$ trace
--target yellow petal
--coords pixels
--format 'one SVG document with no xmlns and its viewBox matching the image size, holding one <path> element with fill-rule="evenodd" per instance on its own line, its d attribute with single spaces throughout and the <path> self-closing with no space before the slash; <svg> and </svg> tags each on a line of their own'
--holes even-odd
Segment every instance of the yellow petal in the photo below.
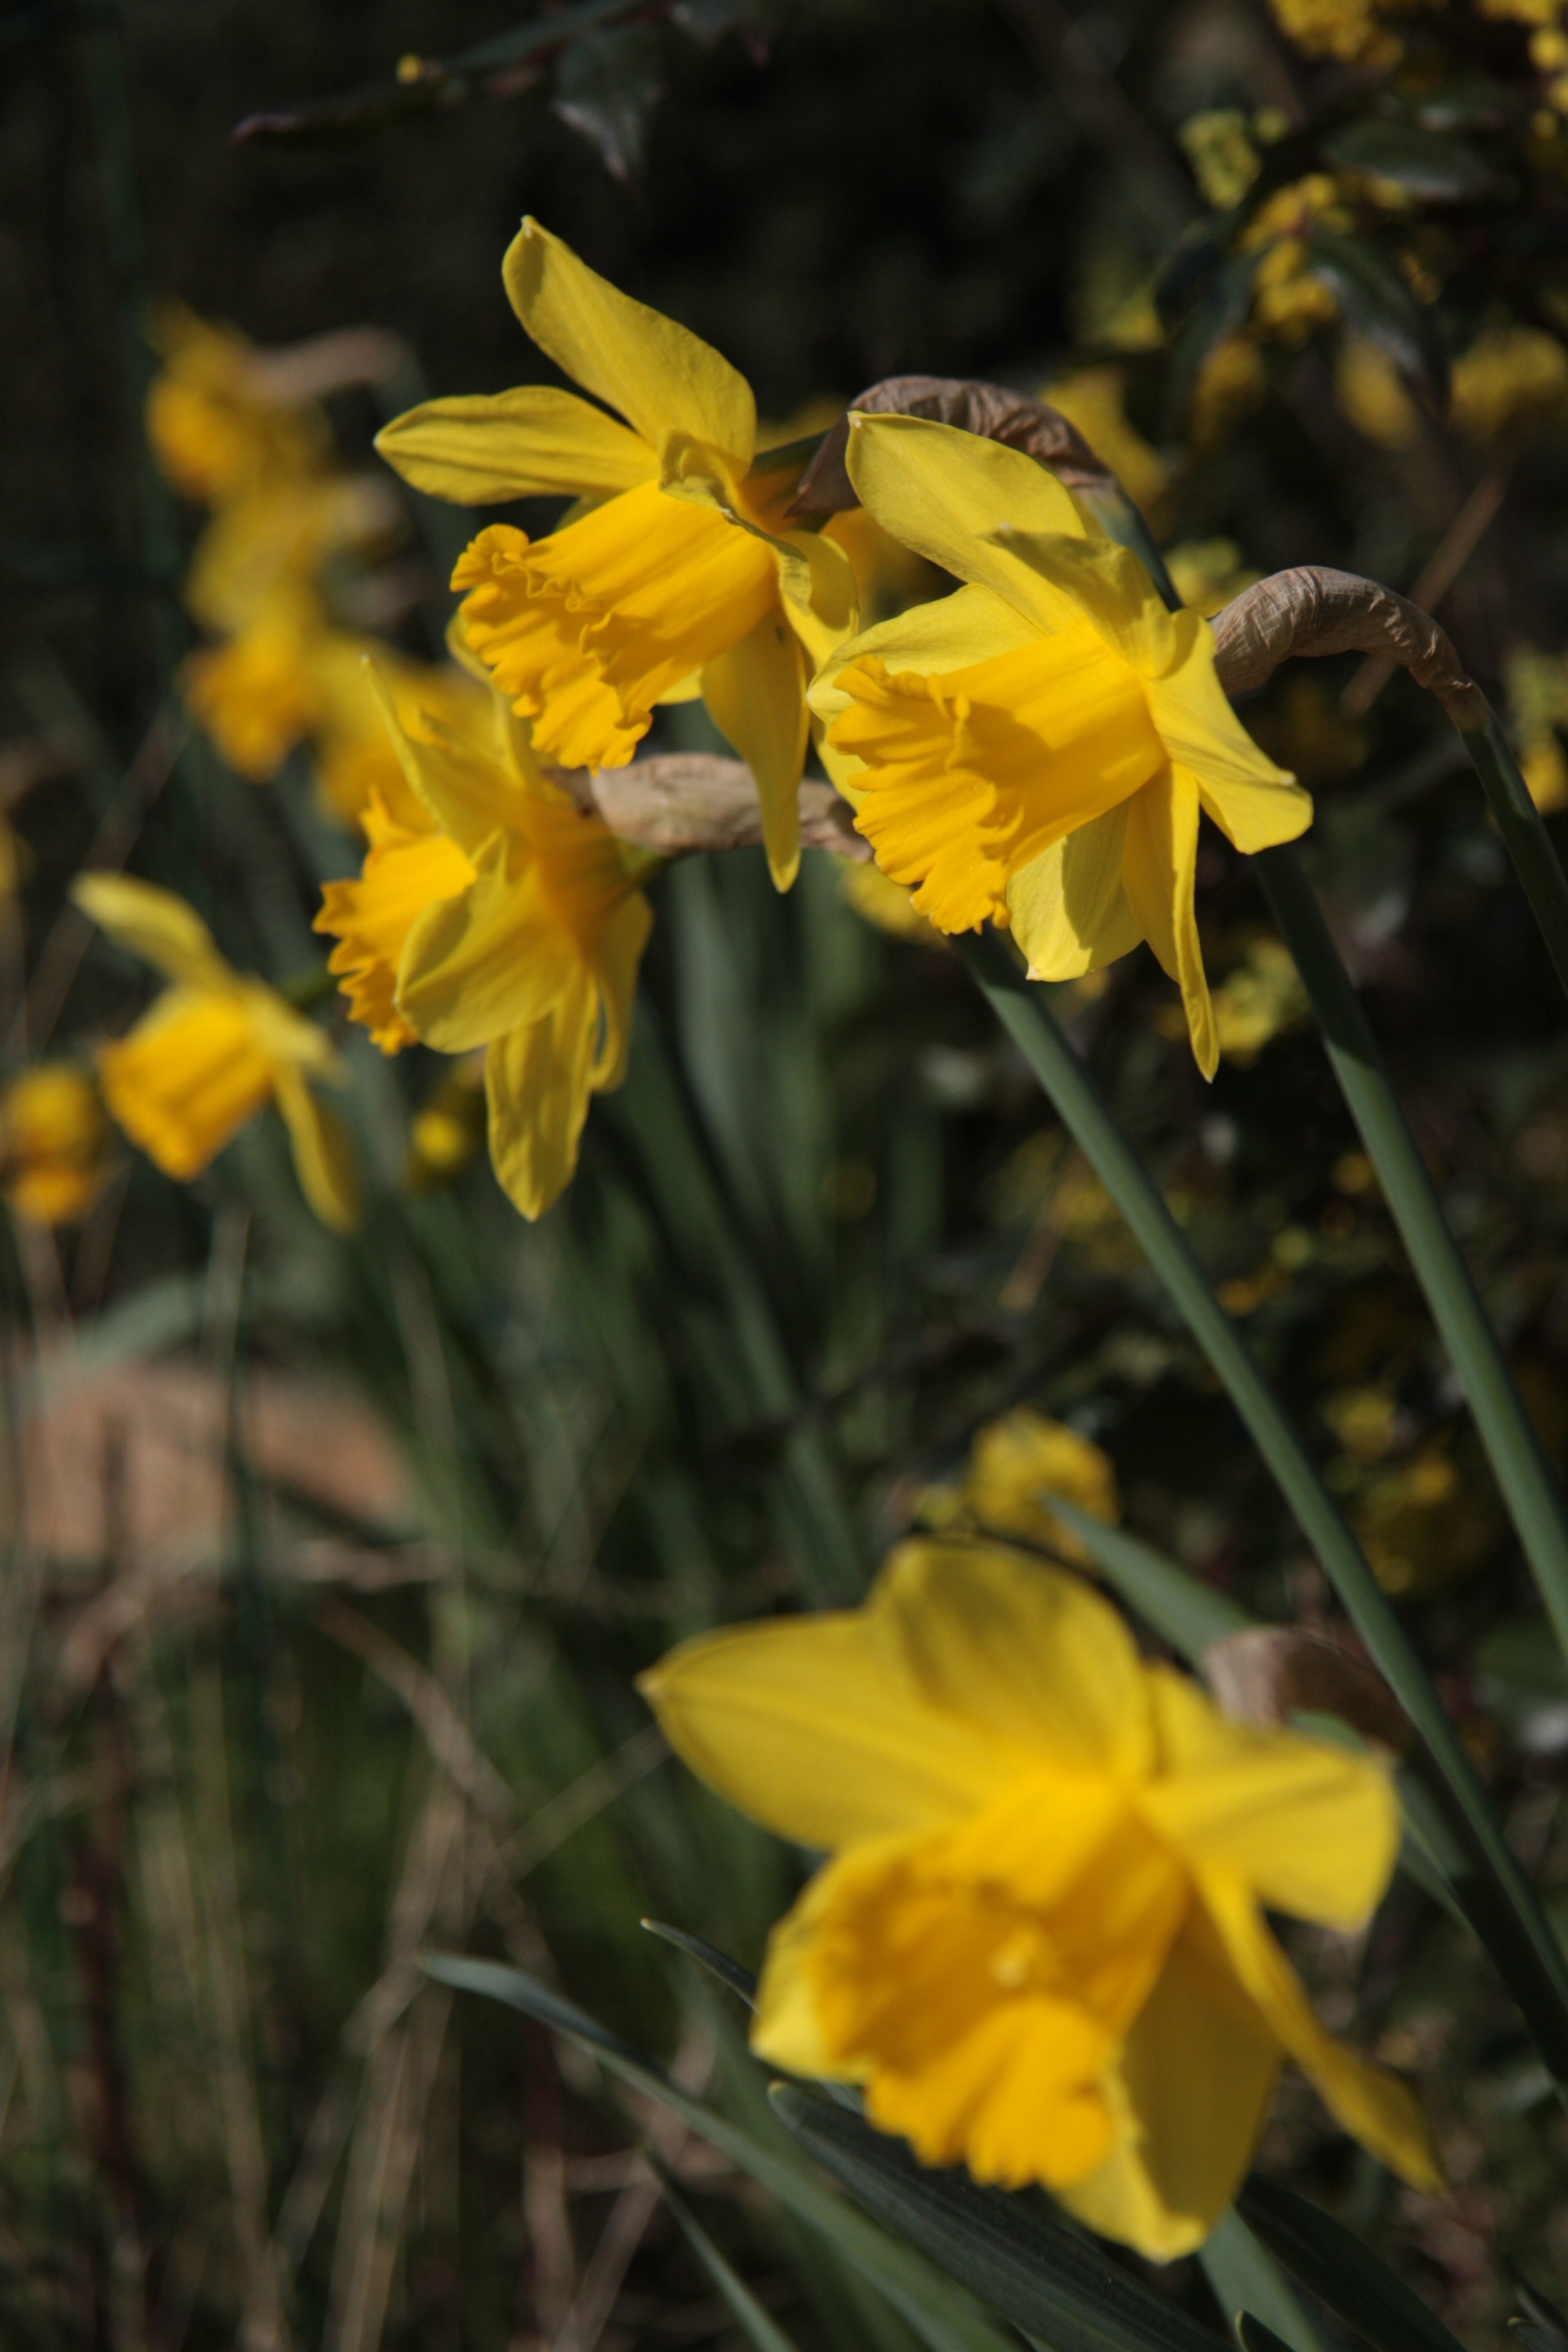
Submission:
<svg viewBox="0 0 1568 2352">
<path fill-rule="evenodd" d="M 913 906 L 943 931 L 953 932 L 1007 917 L 1006 887 L 1012 877 L 1058 840 L 1136 793 L 1161 772 L 1163 757 L 1142 682 L 1086 619 L 968 668 L 925 676 L 911 668 L 893 674 L 869 656 L 839 671 L 836 684 L 852 698 L 830 731 L 836 747 L 861 757 L 857 823 L 889 878 L 918 887 Z"/>
<path fill-rule="evenodd" d="M 377 452 L 414 488 L 428 495 L 464 504 L 488 505 L 531 495 L 612 495 L 653 477 L 658 459 L 647 442 L 589 403 L 559 387 L 528 386 L 492 395 L 457 396 L 427 402 L 394 419 L 374 437 Z"/>
<path fill-rule="evenodd" d="M 638 967 L 653 922 L 647 901 L 638 891 L 616 908 L 600 933 L 595 961 L 600 992 L 602 1027 L 598 1047 L 589 1076 L 589 1084 L 595 1093 L 615 1090 L 624 1079 L 630 1044 L 633 1009 Z"/>
<path fill-rule="evenodd" d="M 1346 1929 L 1360 1927 L 1385 1892 L 1400 1843 L 1398 1807 L 1387 1769 L 1373 1759 L 1286 1730 L 1264 1731 L 1226 1720 L 1194 1685 L 1167 1669 L 1154 1668 L 1152 1680 L 1162 1758 L 1162 1776 L 1145 1790 L 1142 1801 L 1146 1818 L 1198 1868 L 1213 1865 L 1240 1875 L 1267 1907 Z"/>
<path fill-rule="evenodd" d="M 330 1105 L 321 1100 L 295 1069 L 279 1071 L 276 1089 L 276 1102 L 288 1128 L 296 1173 L 307 1202 L 321 1223 L 336 1232 L 350 1232 L 358 1223 L 361 1201 L 359 1176 L 353 1143 L 343 1123 Z"/>
<path fill-rule="evenodd" d="M 476 879 L 465 891 L 427 907 L 410 929 L 400 970 L 396 1008 L 421 1038 L 442 1052 L 461 1054 L 511 1032 L 531 1028 L 581 974 L 583 960 L 552 908 L 524 843 L 515 835 L 497 835 L 475 857 Z"/>
<path fill-rule="evenodd" d="M 1044 535 L 1084 538 L 1087 524 L 1069 494 L 1047 469 L 1017 449 L 942 424 L 906 415 L 852 415 L 847 462 L 850 478 L 867 509 L 897 541 L 965 582 L 987 586 L 1038 627 L 1052 628 L 1080 617 L 1068 598 L 996 535 L 1005 529 Z"/>
<path fill-rule="evenodd" d="M 1194 898 L 1199 807 L 1198 787 L 1188 770 L 1164 769 L 1129 804 L 1121 877 L 1133 916 L 1165 972 L 1180 988 L 1195 1059 L 1205 1077 L 1212 1079 L 1218 1059 L 1218 1041 L 1197 930 Z"/>
<path fill-rule="evenodd" d="M 1222 1871 L 1210 1871 L 1198 1880 L 1203 1898 L 1241 1986 L 1289 2053 L 1308 2075 L 1342 2126 L 1414 2187 L 1433 2192 L 1443 2185 L 1441 2169 L 1424 2113 L 1411 2090 L 1392 2073 L 1361 2060 L 1323 2031 L 1292 1968 L 1263 1922 L 1254 1900 L 1240 1879 Z"/>
<path fill-rule="evenodd" d="M 414 1040 L 415 1033 L 395 1009 L 395 997 L 401 955 L 415 921 L 428 905 L 459 893 L 475 880 L 475 868 L 456 843 L 435 832 L 409 833 L 373 803 L 364 818 L 369 849 L 359 878 L 325 883 L 313 929 L 337 939 L 327 969 L 338 977 L 353 1018 L 365 1027 L 384 1053 L 394 1054 Z"/>
<path fill-rule="evenodd" d="M 79 875 L 71 887 L 73 902 L 119 944 L 149 962 L 171 979 L 193 987 L 220 988 L 234 982 L 232 971 L 220 955 L 205 925 L 184 899 L 156 886 L 122 875 L 93 872 Z"/>
<path fill-rule="evenodd" d="M 598 1008 L 585 972 L 579 972 L 548 1012 L 531 1023 L 496 1037 L 486 1049 L 485 1067 L 489 1153 L 498 1180 L 521 1214 L 532 1220 L 542 1214 L 563 1191 L 574 1171 L 588 1104 Z"/>
<path fill-rule="evenodd" d="M 366 659 L 363 672 L 410 791 L 433 824 L 469 856 L 514 814 L 520 779 L 496 754 L 493 714 L 497 699 L 491 692 L 461 730 L 405 696 L 401 706 L 391 684 L 378 665 Z"/>
<path fill-rule="evenodd" d="M 824 662 L 806 690 L 809 706 L 829 729 L 823 748 L 835 785 L 853 795 L 865 762 L 856 754 L 834 751 L 832 723 L 852 706 L 853 696 L 842 681 L 844 670 L 865 658 L 879 660 L 891 675 L 910 668 L 924 674 L 966 668 L 1035 641 L 1038 632 L 1008 604 L 987 589 L 965 586 L 944 597 L 911 608 L 849 639 Z"/>
<path fill-rule="evenodd" d="M 1069 1771 L 1108 1772 L 1125 1780 L 1140 1779 L 1153 1763 L 1153 1729 L 1145 1673 L 1128 1629 L 1117 1612 L 1079 1578 L 1020 1553 L 978 1540 L 914 1539 L 899 1546 L 879 1577 L 869 1606 L 906 1660 L 914 1685 L 926 1703 Z"/>
<path fill-rule="evenodd" d="M 1187 768 L 1196 780 L 1204 809 L 1238 850 L 1247 855 L 1299 836 L 1311 822 L 1311 798 L 1250 739 L 1224 694 L 1214 667 L 1212 631 L 1193 614 L 1195 634 L 1185 657 L 1169 675 L 1149 685 L 1151 713 L 1173 761 Z"/>
<path fill-rule="evenodd" d="M 781 543 L 796 560 L 781 564 L 781 584 L 793 627 L 805 647 L 808 673 L 816 670 L 843 646 L 858 625 L 858 597 L 855 571 L 843 549 L 819 532 L 786 533 Z"/>
<path fill-rule="evenodd" d="M 766 540 L 708 508 L 666 496 L 652 483 L 622 494 L 536 543 L 510 526 L 495 525 L 479 534 L 454 571 L 453 586 L 465 593 L 463 612 L 468 638 L 519 713 L 533 720 L 535 750 L 570 768 L 626 764 L 647 729 L 658 698 L 724 652 L 779 608 L 778 566 Z"/>
<path fill-rule="evenodd" d="M 755 405 L 750 387 L 728 362 L 689 331 L 624 294 L 587 267 L 569 247 L 529 217 L 503 260 L 503 281 L 513 309 L 531 338 L 572 379 L 618 412 L 655 450 L 664 431 L 684 431 L 718 450 L 742 473 L 750 466 L 756 440 Z"/>
<path fill-rule="evenodd" d="M 670 1744 L 694 1771 L 738 1807 L 783 1836 L 818 1848 L 948 1825 L 984 1804 L 1014 1767 L 1009 1752 L 986 1730 L 923 1702 L 896 1643 L 869 1610 L 780 1621 L 701 1636 L 677 1648 L 638 1681 Z"/>
<path fill-rule="evenodd" d="M 1080 826 L 1022 866 L 1007 882 L 1005 896 L 1015 937 L 1028 961 L 1030 979 L 1058 982 L 1074 979 L 1127 954 L 1142 941 L 1142 934 L 1128 901 L 1121 877 L 1128 803 L 1122 803 Z"/>
<path fill-rule="evenodd" d="M 761 803 L 763 842 L 774 887 L 783 892 L 792 886 L 799 866 L 798 792 L 807 740 L 806 674 L 803 647 L 779 608 L 765 617 L 745 638 L 706 666 L 702 673 L 703 699 L 716 726 L 752 771 Z"/>
<path fill-rule="evenodd" d="M 1118 2126 L 1115 2150 L 1099 2172 L 1058 2192 L 1068 2210 L 1091 2229 L 1161 2263 L 1174 2260 L 1200 2244 L 1233 2197 L 1248 2166 L 1272 2096 L 1282 2056 L 1279 2042 L 1238 1986 L 1212 1925 L 1199 1906 L 1172 1945 L 1160 1978 L 1106 2075 L 1106 2090 Z"/>
<path fill-rule="evenodd" d="M 1180 663 L 1196 634 L 1210 635 L 1196 614 L 1172 614 L 1165 606 L 1142 561 L 1130 550 L 1108 539 L 1037 533 L 1006 526 L 994 534 L 998 544 L 1029 568 L 1047 593 L 1057 626 L 1088 616 L 1102 637 L 1143 679 L 1160 678 Z"/>
<path fill-rule="evenodd" d="M 217 992 L 176 986 L 167 992 L 123 1040 L 100 1048 L 97 1059 L 107 1108 L 126 1134 L 167 1174 L 181 1181 L 195 1177 L 272 1096 L 279 1066 L 258 1045 L 247 1002 L 236 989 Z"/>
</svg>

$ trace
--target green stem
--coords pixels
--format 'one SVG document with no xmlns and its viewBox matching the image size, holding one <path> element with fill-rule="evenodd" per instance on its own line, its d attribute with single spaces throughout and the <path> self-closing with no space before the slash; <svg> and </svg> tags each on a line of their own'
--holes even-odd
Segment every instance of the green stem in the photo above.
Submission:
<svg viewBox="0 0 1568 2352">
<path fill-rule="evenodd" d="M 1327 1053 L 1460 1382 L 1563 1650 L 1568 1655 L 1568 1529 L 1560 1496 L 1475 1285 L 1445 1222 L 1434 1187 L 1394 1094 L 1373 1033 L 1294 845 L 1263 851 L 1254 860 L 1266 897 L 1322 1030 Z"/>
<path fill-rule="evenodd" d="M 1234 1323 L 1227 1318 L 1168 1209 L 1047 1010 L 1043 992 L 1030 985 L 1001 940 L 988 934 L 955 939 L 955 948 L 1123 1216 L 1226 1388 L 1368 1651 L 1417 1733 L 1469 1871 L 1456 1887 L 1473 1927 L 1510 1990 L 1554 2081 L 1568 2092 L 1568 1967 L 1530 1886 L 1501 1835 L 1467 1753 L 1391 1605 Z"/>
<path fill-rule="evenodd" d="M 1568 883 L 1550 835 L 1497 719 L 1487 706 L 1483 722 L 1474 729 L 1458 728 L 1460 739 L 1474 765 L 1564 991 L 1568 992 Z"/>
</svg>

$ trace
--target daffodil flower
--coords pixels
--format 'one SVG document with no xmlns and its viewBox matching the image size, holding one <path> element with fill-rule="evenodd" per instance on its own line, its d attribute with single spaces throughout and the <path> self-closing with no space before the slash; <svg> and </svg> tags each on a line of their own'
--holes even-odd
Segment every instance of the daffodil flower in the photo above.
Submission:
<svg viewBox="0 0 1568 2352">
<path fill-rule="evenodd" d="M 756 776 L 770 866 L 779 888 L 793 882 L 798 861 L 797 790 L 808 737 L 805 684 L 813 667 L 854 627 L 854 577 L 843 551 L 812 531 L 788 529 L 783 513 L 799 470 L 757 464 L 755 401 L 746 381 L 706 342 L 613 288 L 531 218 L 505 255 L 502 280 L 520 321 L 546 356 L 626 423 L 564 389 L 538 386 L 426 403 L 383 428 L 376 446 L 416 488 L 471 504 L 565 491 L 590 509 L 536 542 L 508 523 L 481 530 L 454 572 L 469 640 L 519 713 L 532 722 L 535 750 L 564 767 L 593 770 L 626 764 L 649 726 L 654 705 L 699 685 L 712 719 Z"/>
<path fill-rule="evenodd" d="M 329 966 L 342 977 L 353 1013 L 389 1054 L 416 1037 L 447 1054 L 484 1047 L 489 1150 L 499 1181 L 524 1216 L 541 1215 L 571 1178 L 591 1094 L 616 1087 L 624 1073 L 637 972 L 652 919 L 638 882 L 656 861 L 621 842 L 540 771 L 522 725 L 497 695 L 486 695 L 485 724 L 456 730 L 430 712 L 397 708 L 383 688 L 383 713 L 425 824 L 417 829 L 375 807 L 365 820 L 372 845 L 358 880 L 328 885 L 315 927 L 339 938 Z"/>
<path fill-rule="evenodd" d="M 205 926 L 184 900 L 155 886 L 114 874 L 79 876 L 71 893 L 77 904 L 119 944 L 154 966 L 173 982 L 124 1039 L 99 1049 L 98 1066 L 107 1107 L 122 1129 L 165 1173 L 181 1181 L 192 1179 L 268 1103 L 275 1104 L 287 1125 L 300 1185 L 311 1209 L 328 1226 L 346 1231 L 358 1216 L 358 1187 L 349 1139 L 335 1116 L 312 1090 L 311 1081 L 342 1084 L 346 1068 L 323 1034 L 265 982 L 234 971 L 220 955 Z"/>
<path fill-rule="evenodd" d="M 943 932 L 1011 925 L 1036 979 L 1077 978 L 1147 941 L 1181 991 L 1196 1060 L 1212 1077 L 1219 1052 L 1193 904 L 1200 811 L 1245 853 L 1295 837 L 1310 823 L 1310 799 L 1250 740 L 1215 676 L 1211 630 L 1195 612 L 1167 613 L 1139 558 L 1103 535 L 1053 475 L 1022 452 L 943 425 L 901 415 L 852 417 L 848 467 L 862 502 L 890 532 L 967 584 L 855 637 L 825 662 L 810 698 L 827 727 L 823 751 L 885 874 L 917 887 L 913 906 Z"/>
<path fill-rule="evenodd" d="M 1046 2185 L 1090 2228 L 1166 2261 L 1201 2243 L 1246 2172 L 1285 2057 L 1302 2066 L 1340 2123 L 1411 2183 L 1431 2189 L 1438 2177 L 1424 2117 L 1407 2087 L 1328 2037 L 1264 1917 L 1265 1907 L 1349 1930 L 1363 1924 L 1388 1883 L 1398 1843 L 1397 1804 L 1383 1765 L 1337 1747 L 1228 1722 L 1187 1679 L 1142 1659 L 1117 1612 L 1078 1579 L 993 1545 L 922 1540 L 897 1550 L 861 1611 L 785 1620 L 702 1636 L 673 1651 L 641 1684 L 668 1738 L 694 1772 L 774 1832 L 831 1855 L 769 1942 L 752 2039 L 761 2056 L 792 2074 L 863 2084 L 868 2116 L 933 2166 L 962 2160 L 984 2182 Z"/>
<path fill-rule="evenodd" d="M 36 1223 L 53 1225 L 79 1222 L 96 1200 L 110 1171 L 109 1130 L 99 1087 L 89 1070 L 69 1061 L 42 1062 L 22 1072 L 0 1090 L 0 1192 L 17 1213 Z"/>
</svg>

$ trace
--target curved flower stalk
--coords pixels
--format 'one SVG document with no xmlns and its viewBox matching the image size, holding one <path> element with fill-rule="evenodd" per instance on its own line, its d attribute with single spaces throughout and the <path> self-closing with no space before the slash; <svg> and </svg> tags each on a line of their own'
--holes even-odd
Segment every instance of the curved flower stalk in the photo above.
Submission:
<svg viewBox="0 0 1568 2352">
<path fill-rule="evenodd" d="M 378 679 L 384 719 L 404 770 L 416 820 L 408 823 L 374 804 L 365 818 L 371 846 L 358 880 L 328 884 L 315 928 L 338 938 L 329 966 L 341 978 L 353 1014 L 388 1054 L 416 1038 L 447 1054 L 484 1048 L 489 1150 L 498 1179 L 524 1216 L 538 1217 L 570 1181 L 591 1094 L 616 1087 L 624 1073 L 637 972 L 652 919 L 638 884 L 656 861 L 623 843 L 539 769 L 523 724 L 492 694 L 461 730 L 416 708 L 402 712 Z"/>
<path fill-rule="evenodd" d="M 1363 1922 L 1385 1888 L 1397 1850 L 1397 1803 L 1382 1764 L 1298 1736 L 1230 1724 L 1180 1675 L 1142 1661 L 1117 1612 L 1077 1579 L 985 1543 L 914 1541 L 892 1555 L 864 1609 L 702 1635 L 671 1653 L 641 1684 L 672 1746 L 702 1779 L 771 1829 L 831 1856 L 773 1935 L 763 1975 L 752 2042 L 763 2057 L 795 2074 L 862 2084 L 869 2116 L 934 2165 L 963 2160 L 977 2179 L 1014 2187 L 1041 2181 L 1090 2227 L 1163 2261 L 1198 2245 L 1240 2184 L 1286 2056 L 1303 2067 L 1341 2124 L 1413 2184 L 1431 2189 L 1439 2177 L 1424 2116 L 1407 2087 L 1328 2037 L 1263 1916 L 1265 1907 L 1347 1928 Z"/>
<path fill-rule="evenodd" d="M 572 393 L 546 386 L 426 403 L 383 428 L 377 448 L 413 486 L 433 495 L 474 504 L 567 491 L 589 509 L 536 542 L 509 523 L 481 530 L 454 572 L 469 641 L 519 714 L 532 722 L 535 751 L 569 768 L 623 766 L 648 729 L 655 702 L 700 688 L 712 719 L 756 776 L 770 866 L 779 888 L 792 883 L 799 862 L 795 798 L 807 743 L 809 673 L 855 626 L 854 575 L 843 551 L 784 517 L 799 469 L 753 463 L 758 428 L 751 387 L 725 360 L 685 329 L 620 293 L 530 218 L 504 257 L 502 278 L 516 314 L 536 344 L 586 392 L 619 413 L 624 424 Z"/>
<path fill-rule="evenodd" d="M 313 1083 L 343 1084 L 347 1069 L 322 1034 L 264 982 L 236 972 L 219 953 L 205 926 L 184 902 L 168 891 L 128 877 L 95 873 L 79 876 L 71 893 L 78 906 L 123 948 L 149 961 L 173 982 L 124 1039 L 100 1048 L 97 1062 L 106 1104 L 123 1130 L 167 1175 L 183 1181 L 198 1175 L 250 1119 L 271 1102 L 284 1118 L 302 1192 L 317 1216 L 333 1230 L 347 1231 L 358 1219 L 358 1182 L 351 1145 L 340 1120 L 313 1091 Z"/>
<path fill-rule="evenodd" d="M 1012 927 L 1036 979 L 1078 978 L 1147 940 L 1181 991 L 1194 1055 L 1206 1077 L 1217 1065 L 1218 1043 L 1197 933 L 1194 898 L 1199 813 L 1207 813 L 1246 853 L 1298 836 L 1310 821 L 1311 801 L 1245 733 L 1215 674 L 1212 633 L 1196 613 L 1169 614 L 1138 556 L 1107 538 L 1062 484 L 1023 452 L 925 418 L 886 414 L 853 417 L 847 463 L 856 491 L 883 526 L 966 583 L 955 594 L 862 633 L 829 657 L 810 690 L 826 729 L 823 752 L 884 873 L 916 888 L 913 905 L 943 932 Z"/>
<path fill-rule="evenodd" d="M 90 1071 L 74 1062 L 43 1061 L 20 1073 L 0 1090 L 0 1193 L 16 1213 L 36 1223 L 54 1226 L 79 1222 L 97 1199 L 110 1172 L 109 1132 L 101 1095 Z"/>
</svg>

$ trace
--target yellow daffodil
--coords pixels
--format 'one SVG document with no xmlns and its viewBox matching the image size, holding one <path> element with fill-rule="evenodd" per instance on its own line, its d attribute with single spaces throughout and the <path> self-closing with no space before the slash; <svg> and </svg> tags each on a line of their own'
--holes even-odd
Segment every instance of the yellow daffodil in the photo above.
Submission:
<svg viewBox="0 0 1568 2352">
<path fill-rule="evenodd" d="M 914 907 L 950 934 L 993 922 L 1014 929 L 1035 979 L 1073 979 L 1126 953 L 1144 938 L 1181 990 L 1198 1066 L 1212 1076 L 1218 1049 L 1196 928 L 1194 891 L 1200 810 L 1246 853 L 1297 836 L 1311 819 L 1310 798 L 1255 745 L 1232 711 L 1215 673 L 1211 630 L 1195 612 L 1167 613 L 1138 557 L 1101 534 L 1053 475 L 1021 452 L 934 422 L 897 415 L 852 419 L 849 471 L 863 502 L 890 531 L 966 583 L 952 595 L 886 622 L 853 639 L 829 659 L 812 688 L 812 702 L 827 725 L 824 753 L 885 874 L 916 887 Z"/>
<path fill-rule="evenodd" d="M 145 426 L 153 453 L 164 475 L 181 494 L 213 507 L 234 499 L 266 478 L 301 475 L 321 462 L 331 443 L 325 417 L 316 403 L 284 403 L 264 396 L 253 370 L 254 348 L 237 330 L 210 325 L 180 306 L 169 305 L 158 315 L 153 334 L 163 364 L 148 394 Z"/>
<path fill-rule="evenodd" d="M 198 1174 L 256 1114 L 273 1102 L 285 1120 L 302 1192 L 323 1223 L 346 1231 L 357 1216 L 357 1183 L 351 1146 L 338 1118 L 313 1093 L 310 1081 L 342 1083 L 347 1073 L 325 1036 L 265 982 L 235 971 L 220 955 L 205 924 L 181 898 L 154 886 L 114 874 L 79 876 L 71 892 L 78 905 L 121 947 L 149 961 L 173 982 L 124 1039 L 99 1049 L 98 1068 L 109 1110 L 127 1134 L 166 1174 L 184 1181 Z"/>
<path fill-rule="evenodd" d="M 373 808 L 366 820 L 372 845 L 359 880 L 328 885 L 316 928 L 338 937 L 330 967 L 343 978 L 352 1011 L 389 1054 L 416 1037 L 441 1051 L 461 1055 L 483 1046 L 490 1154 L 499 1180 L 523 1215 L 538 1217 L 571 1179 L 590 1095 L 617 1086 L 624 1072 L 637 971 L 652 919 L 638 883 L 654 861 L 626 845 L 541 772 L 521 724 L 499 696 L 487 697 L 488 726 L 458 731 L 431 712 L 399 711 L 384 691 L 383 713 L 425 821 L 418 830 Z"/>
<path fill-rule="evenodd" d="M 23 1072 L 0 1091 L 0 1191 L 14 1211 L 36 1223 L 51 1225 L 73 1223 L 85 1215 L 100 1191 L 109 1171 L 108 1129 L 101 1096 L 90 1072 L 71 1062 L 43 1063 Z"/>
<path fill-rule="evenodd" d="M 1438 2178 L 1424 2118 L 1407 2088 L 1329 2038 L 1263 1916 L 1266 1908 L 1347 1928 L 1363 1922 L 1387 1885 L 1398 1843 L 1397 1803 L 1383 1766 L 1330 1745 L 1229 1722 L 1182 1675 L 1142 1661 L 1116 1612 L 1077 1579 L 994 1546 L 927 1540 L 900 1548 L 862 1610 L 724 1631 L 678 1647 L 641 1684 L 672 1747 L 703 1780 L 773 1831 L 831 1856 L 771 1937 L 752 2044 L 788 2073 L 863 2084 L 869 2116 L 933 2166 L 963 2160 L 978 2179 L 1016 2187 L 1040 2181 L 1091 2228 L 1163 2261 L 1200 2243 L 1241 2181 L 1286 2056 L 1304 2068 L 1340 2123 L 1412 2183 L 1431 2189 Z"/>
<path fill-rule="evenodd" d="M 1082 1543 L 1051 1512 L 1042 1497 L 1055 1493 L 1101 1522 L 1114 1525 L 1121 1514 L 1114 1467 L 1102 1449 L 1073 1428 L 1027 1406 L 1019 1406 L 981 1427 L 973 1442 L 965 1475 L 959 1486 L 929 1487 L 921 1499 L 921 1517 L 925 1525 L 947 1529 L 960 1522 L 996 1536 L 1010 1536 L 1051 1549 L 1068 1560 L 1086 1564 L 1090 1557 Z"/>
<path fill-rule="evenodd" d="M 807 742 L 806 682 L 812 668 L 854 625 L 854 578 L 844 552 L 816 533 L 789 529 L 784 513 L 799 469 L 756 464 L 755 402 L 744 379 L 713 350 L 682 327 L 621 294 L 531 218 L 507 252 L 501 274 L 515 312 L 541 351 L 625 424 L 568 391 L 542 386 L 427 403 L 384 428 L 376 446 L 416 488 L 472 504 L 566 492 L 590 508 L 536 542 L 510 523 L 483 530 L 455 570 L 469 640 L 521 716 L 533 723 L 535 750 L 563 766 L 591 770 L 626 763 L 649 725 L 654 704 L 699 682 L 711 717 L 757 777 L 769 864 L 780 888 L 792 882 L 799 861 L 796 793 Z"/>
</svg>

